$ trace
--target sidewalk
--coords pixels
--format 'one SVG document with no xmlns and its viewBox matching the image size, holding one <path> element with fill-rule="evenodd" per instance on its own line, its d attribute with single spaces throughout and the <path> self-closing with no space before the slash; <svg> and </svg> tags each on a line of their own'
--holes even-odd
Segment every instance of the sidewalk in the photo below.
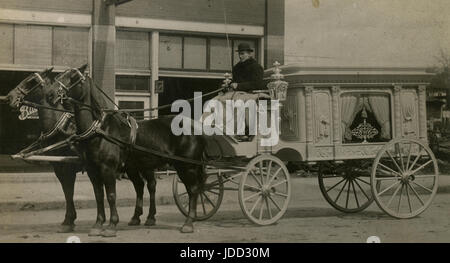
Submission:
<svg viewBox="0 0 450 263">
<path fill-rule="evenodd" d="M 0 173 L 0 212 L 27 210 L 38 210 L 61 209 L 65 209 L 65 200 L 61 186 L 54 173 Z M 78 173 L 75 185 L 75 192 L 74 197 L 76 208 L 95 208 L 96 204 L 92 186 L 86 174 Z M 292 195 L 291 202 L 300 202 L 308 199 L 312 192 L 320 192 L 316 177 L 306 177 L 291 176 L 291 183 Z M 169 205 L 174 204 L 172 192 L 172 185 L 173 175 L 162 175 L 161 179 L 157 179 L 156 200 L 156 205 Z M 134 188 L 131 181 L 123 179 L 116 183 L 118 197 L 117 202 L 117 206 L 134 206 L 136 198 Z M 450 175 L 441 175 L 439 178 L 439 185 L 438 194 L 450 194 Z M 233 191 L 226 191 L 224 198 L 223 203 L 235 202 L 238 207 L 238 200 L 237 193 Z M 146 186 L 144 189 L 144 207 L 148 207 L 149 203 L 149 196 Z M 105 206 L 108 207 L 106 199 Z"/>
</svg>

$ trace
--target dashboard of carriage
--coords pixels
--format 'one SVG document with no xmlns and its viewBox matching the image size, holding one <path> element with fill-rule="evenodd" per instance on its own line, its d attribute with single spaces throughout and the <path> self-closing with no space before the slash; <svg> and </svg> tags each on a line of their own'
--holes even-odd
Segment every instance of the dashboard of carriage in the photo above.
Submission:
<svg viewBox="0 0 450 263">
<path fill-rule="evenodd" d="M 339 151 L 335 151 L 337 144 L 342 151 L 342 157 L 359 155 L 358 151 L 348 154 L 343 150 L 373 145 L 381 145 L 395 138 L 414 138 L 427 141 L 426 102 L 426 88 L 429 84 L 432 74 L 426 73 L 424 69 L 412 68 L 309 68 L 293 65 L 280 67 L 281 73 L 288 84 L 287 96 L 280 109 L 281 121 L 281 139 L 285 142 L 306 144 L 318 151 L 323 148 L 324 153 L 317 153 L 316 159 L 322 156 L 335 158 Z M 305 149 L 304 155 L 311 155 L 315 151 Z M 270 74 L 271 70 L 266 70 L 266 77 Z"/>
</svg>

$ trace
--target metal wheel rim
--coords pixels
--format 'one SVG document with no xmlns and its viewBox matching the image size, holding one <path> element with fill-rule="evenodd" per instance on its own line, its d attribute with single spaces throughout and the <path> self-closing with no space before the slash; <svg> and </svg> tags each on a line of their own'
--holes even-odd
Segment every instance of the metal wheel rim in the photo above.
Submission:
<svg viewBox="0 0 450 263">
<path fill-rule="evenodd" d="M 199 196 L 197 202 L 197 211 L 195 219 L 197 221 L 202 221 L 210 218 L 216 213 L 220 206 L 223 199 L 224 193 L 224 188 L 222 178 L 218 173 L 208 175 L 208 179 L 214 176 L 217 176 L 217 180 L 215 180 L 211 183 L 208 184 L 215 184 L 208 188 L 204 189 Z M 185 199 L 180 197 L 188 196 L 183 184 L 179 178 L 175 173 L 172 186 L 173 188 L 173 195 L 175 203 L 182 214 L 186 217 L 188 217 L 189 210 L 188 203 L 188 197 L 186 201 Z M 185 192 L 179 193 L 179 185 L 183 185 L 184 191 Z M 210 195 L 217 196 L 213 200 Z"/>
<path fill-rule="evenodd" d="M 375 181 L 391 181 L 387 186 L 376 189 L 372 186 L 372 193 L 376 202 L 382 211 L 395 218 L 403 219 L 415 217 L 425 211 L 429 206 L 437 193 L 439 172 L 436 158 L 430 148 L 419 140 L 411 139 L 400 139 L 394 140 L 387 144 L 381 149 L 376 158 L 372 170 L 371 181 L 372 185 Z M 402 144 L 416 145 L 422 154 L 418 154 L 413 157 L 412 152 L 416 151 L 408 147 L 402 147 Z M 421 189 L 419 192 L 418 189 L 424 187 L 423 182 L 418 182 L 412 183 L 418 179 L 428 179 L 428 184 L 432 181 L 432 187 L 425 186 L 426 189 Z M 427 168 L 431 166 L 434 171 L 429 174 L 417 174 Z M 429 193 L 425 202 L 420 195 L 420 191 L 424 191 Z M 387 165 L 387 161 L 393 157 L 397 164 L 392 161 L 392 165 Z M 390 147 L 394 147 L 395 151 L 395 155 L 387 151 Z M 407 208 L 408 212 L 401 212 L 406 202 Z M 396 210 L 390 208 L 393 203 L 398 205 Z M 411 155 L 403 151 L 408 148 Z M 417 207 L 417 203 L 420 204 L 419 208 L 412 210 L 413 207 Z M 386 194 L 389 199 L 381 197 Z M 423 159 L 424 163 L 417 160 Z M 415 198 L 415 206 L 412 203 Z M 398 194 L 398 201 L 395 199 Z M 401 202 L 404 199 L 403 207 Z M 413 172 L 420 169 L 417 173 Z M 400 171 L 409 171 L 410 172 L 402 172 Z M 430 156 L 424 158 L 422 156 Z M 415 176 L 412 179 L 411 175 Z"/>
<path fill-rule="evenodd" d="M 290 176 L 288 171 L 283 162 L 274 156 L 268 155 L 260 155 L 250 161 L 245 172 L 243 172 L 239 186 L 239 200 L 241 208 L 243 212 L 249 220 L 258 225 L 269 225 L 274 223 L 282 217 L 286 211 L 288 206 L 291 194 L 290 183 Z M 261 173 L 254 173 L 254 168 L 261 172 L 259 165 L 261 162 L 263 166 L 266 161 L 266 169 L 262 169 L 265 178 L 261 178 Z M 250 179 L 256 182 L 255 175 L 261 179 L 266 181 L 259 181 L 260 184 L 256 183 L 250 183 Z M 254 216 L 254 212 L 259 212 L 258 216 Z M 254 204 L 248 204 L 254 200 Z M 257 205 L 260 208 L 257 210 Z M 270 164 L 271 169 L 268 168 Z M 282 205 L 280 201 L 283 201 Z"/>
</svg>

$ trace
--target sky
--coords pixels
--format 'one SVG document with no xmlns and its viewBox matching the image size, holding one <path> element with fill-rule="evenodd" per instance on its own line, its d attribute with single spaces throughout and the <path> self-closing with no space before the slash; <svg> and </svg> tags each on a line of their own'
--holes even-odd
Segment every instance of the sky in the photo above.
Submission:
<svg viewBox="0 0 450 263">
<path fill-rule="evenodd" d="M 440 49 L 445 50 L 450 56 L 450 0 L 285 0 L 285 64 L 298 63 L 306 66 L 379 67 L 427 67 L 434 66 Z"/>
</svg>

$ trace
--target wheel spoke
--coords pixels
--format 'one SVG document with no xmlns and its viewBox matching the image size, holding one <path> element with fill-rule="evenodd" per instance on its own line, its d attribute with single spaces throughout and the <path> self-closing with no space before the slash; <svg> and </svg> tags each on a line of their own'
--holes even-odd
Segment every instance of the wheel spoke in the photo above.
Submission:
<svg viewBox="0 0 450 263">
<path fill-rule="evenodd" d="M 368 185 L 370 185 L 370 183 L 361 179 L 357 177 L 355 179 L 360 181 Z"/>
<path fill-rule="evenodd" d="M 285 183 L 288 181 L 286 179 L 273 185 L 271 185 L 268 187 L 272 188 Z"/>
<path fill-rule="evenodd" d="M 394 198 L 395 197 L 402 186 L 403 185 L 399 185 L 396 189 L 394 193 L 390 199 L 387 204 L 387 207 L 389 207 L 389 205 L 390 205 Z"/>
<path fill-rule="evenodd" d="M 203 194 L 208 202 L 214 207 L 215 207 L 215 205 L 207 195 Z"/>
<path fill-rule="evenodd" d="M 411 172 L 412 173 L 414 174 L 426 167 L 427 165 L 433 162 L 433 160 L 429 160 L 429 161 L 422 165 L 418 168 Z"/>
<path fill-rule="evenodd" d="M 349 196 L 351 181 L 350 179 L 349 181 L 347 190 L 346 203 L 346 208 L 348 208 Z"/>
<path fill-rule="evenodd" d="M 273 217 L 272 212 L 270 208 L 269 201 L 267 197 L 265 199 L 266 204 L 266 208 L 268 211 L 269 215 L 269 219 L 271 219 Z"/>
<path fill-rule="evenodd" d="M 221 195 L 219 194 L 221 193 L 210 190 L 205 190 L 208 192 L 212 193 L 216 195 Z"/>
<path fill-rule="evenodd" d="M 417 179 L 418 178 L 429 178 L 433 177 L 433 178 L 437 176 L 435 175 L 417 175 L 413 176 Z"/>
<path fill-rule="evenodd" d="M 421 157 L 421 154 L 420 154 L 422 146 L 419 146 L 419 150 L 417 155 L 413 162 L 409 168 L 410 171 L 413 167 L 414 167 L 417 162 Z"/>
<path fill-rule="evenodd" d="M 396 175 L 401 177 L 401 174 L 395 171 L 389 167 L 381 163 L 379 163 L 380 166 L 386 169 L 395 174 L 396 174 Z"/>
<path fill-rule="evenodd" d="M 336 186 L 340 184 L 347 179 L 344 178 L 330 188 L 325 191 L 328 192 L 335 188 Z"/>
<path fill-rule="evenodd" d="M 409 150 L 407 160 L 406 169 L 409 170 L 409 166 L 411 154 L 412 147 L 412 143 L 410 143 L 409 146 Z"/>
<path fill-rule="evenodd" d="M 418 194 L 416 190 L 408 183 L 408 185 L 411 189 L 422 205 L 426 205 L 425 204 Z"/>
<path fill-rule="evenodd" d="M 348 180 L 345 180 L 347 181 L 343 184 L 345 185 L 343 186 L 338 194 L 338 195 L 334 201 L 334 203 L 337 203 L 337 201 L 339 198 L 342 192 L 346 186 L 348 182 Z"/>
<path fill-rule="evenodd" d="M 265 199 L 263 196 L 263 201 L 261 203 L 260 209 L 259 220 L 263 220 L 262 219 L 264 208 L 264 199 Z"/>
<path fill-rule="evenodd" d="M 249 188 L 253 189 L 257 191 L 261 191 L 261 188 L 258 188 L 250 185 L 244 184 L 244 189 L 248 187 Z"/>
<path fill-rule="evenodd" d="M 287 198 L 289 196 L 286 194 L 277 192 L 273 192 L 273 194 Z"/>
<path fill-rule="evenodd" d="M 262 197 L 263 196 L 259 196 L 258 198 L 251 209 L 249 213 L 251 216 L 256 207 L 259 202 L 261 201 Z"/>
<path fill-rule="evenodd" d="M 397 211 L 398 212 L 400 212 L 400 208 L 402 196 L 404 185 L 403 183 L 401 186 L 401 187 L 400 191 L 398 204 Z"/>
<path fill-rule="evenodd" d="M 429 189 L 426 187 L 414 181 L 411 181 L 411 182 L 427 191 L 431 193 L 434 192 L 430 189 Z"/>
<path fill-rule="evenodd" d="M 282 210 L 280 207 L 273 198 L 269 195 L 269 198 L 277 208 L 279 211 L 283 211 Z"/>
<path fill-rule="evenodd" d="M 354 183 L 355 182 L 357 186 L 361 189 L 362 192 L 366 197 L 369 201 L 370 199 L 370 198 L 365 192 L 363 189 L 355 179 Z"/>
<path fill-rule="evenodd" d="M 250 172 L 250 173 L 255 180 L 258 184 L 261 188 L 262 187 L 262 183 L 257 179 L 257 177 L 251 169 Z"/>
<path fill-rule="evenodd" d="M 378 177 L 376 178 L 374 179 L 378 181 L 391 180 L 399 180 L 399 177 Z"/>
<path fill-rule="evenodd" d="M 407 184 L 405 188 L 406 188 L 406 193 L 408 200 L 408 204 L 410 212 L 411 213 L 412 213 L 412 209 L 410 197 L 408 187 L 409 184 Z"/>
<path fill-rule="evenodd" d="M 359 202 L 356 191 L 355 186 L 352 180 L 351 182 L 354 193 L 355 198 L 357 206 L 358 207 L 360 207 Z"/>
<path fill-rule="evenodd" d="M 271 160 L 270 160 L 268 165 L 266 175 L 267 175 L 266 180 L 266 182 L 269 182 L 270 178 L 270 172 L 273 161 Z"/>
<path fill-rule="evenodd" d="M 200 193 L 201 204 L 202 202 L 202 207 L 204 215 L 206 215 L 206 210 L 204 201 L 203 196 L 203 192 L 201 195 Z"/>
<path fill-rule="evenodd" d="M 260 195 L 262 193 L 259 192 L 254 194 L 253 194 L 245 198 L 244 201 L 246 201 L 250 199 L 255 197 L 256 196 Z"/>
<path fill-rule="evenodd" d="M 278 174 L 282 169 L 282 167 L 281 167 L 278 169 L 277 170 L 274 174 L 270 179 L 268 183 L 268 185 L 270 185 L 274 179 L 275 179 Z"/>
<path fill-rule="evenodd" d="M 264 175 L 262 167 L 263 169 L 263 160 L 258 163 L 259 165 L 259 170 L 261 178 L 261 182 L 264 186 Z"/>
<path fill-rule="evenodd" d="M 400 167 L 397 162 L 393 157 L 389 151 L 390 150 L 386 150 L 386 152 L 392 160 L 397 168 L 399 168 L 397 169 L 401 172 L 403 171 Z"/>
<path fill-rule="evenodd" d="M 378 198 L 380 196 L 395 186 L 401 182 L 399 181 L 396 182 L 388 187 L 384 189 L 384 190 L 377 194 Z"/>
<path fill-rule="evenodd" d="M 402 154 L 401 152 L 400 143 L 397 143 L 395 146 L 397 152 L 401 162 L 399 163 L 401 163 L 402 171 L 405 171 L 405 168 Z"/>
</svg>

